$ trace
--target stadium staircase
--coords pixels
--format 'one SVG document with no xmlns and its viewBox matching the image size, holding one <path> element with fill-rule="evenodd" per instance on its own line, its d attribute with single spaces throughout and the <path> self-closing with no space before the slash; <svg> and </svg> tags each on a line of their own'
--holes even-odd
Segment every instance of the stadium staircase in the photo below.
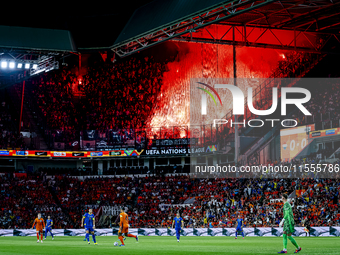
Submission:
<svg viewBox="0 0 340 255">
<path fill-rule="evenodd" d="M 22 117 L 24 123 L 29 123 L 29 128 L 21 131 L 27 131 L 31 133 L 33 138 L 32 139 L 32 143 L 35 149 L 43 150 L 47 150 L 48 148 L 43 137 L 44 128 L 41 125 L 42 121 L 38 118 L 36 109 L 33 107 L 35 106 L 32 100 L 30 89 L 26 85 L 25 87 L 24 96 L 24 100 Z M 21 107 L 22 95 L 22 84 L 18 84 L 9 88 L 12 100 L 15 102 L 16 110 L 20 116 Z"/>
<path fill-rule="evenodd" d="M 48 189 L 51 195 L 54 200 L 54 201 L 57 205 L 57 206 L 61 208 L 63 215 L 64 213 L 65 218 L 66 218 L 72 223 L 74 228 L 76 228 L 76 227 L 72 219 L 69 214 L 62 205 L 55 192 L 51 186 L 48 186 Z"/>
<path fill-rule="evenodd" d="M 185 200 L 183 204 L 194 204 L 196 200 L 195 197 L 191 197 L 193 198 L 189 198 Z"/>
<path fill-rule="evenodd" d="M 261 108 L 268 109 L 272 104 L 272 96 L 270 92 L 272 87 L 292 87 L 297 83 L 299 79 L 305 77 L 310 71 L 314 69 L 317 65 L 327 54 L 310 54 L 310 61 L 305 62 L 295 68 L 296 72 L 292 74 L 290 72 L 290 77 L 284 76 L 276 69 L 268 79 L 253 90 L 253 95 L 254 101 L 261 103 Z M 272 128 L 261 128 L 247 127 L 241 130 L 240 134 L 240 139 L 252 141 L 245 144 L 248 144 L 243 147 L 241 145 L 240 152 L 241 158 L 239 159 L 241 164 L 246 162 L 251 156 L 265 147 L 279 134 L 280 123 Z M 261 119 L 261 116 L 256 116 L 251 113 L 250 112 L 247 106 L 247 98 L 245 98 L 245 109 L 247 109 L 244 118 L 247 119 Z M 235 141 L 235 136 L 232 132 L 225 140 L 226 147 L 234 147 Z M 274 78 L 285 78 L 278 86 L 274 82 Z M 289 65 L 286 69 L 292 70 L 297 61 L 291 61 L 291 69 Z M 231 110 L 226 116 L 226 120 L 233 118 Z M 292 111 L 287 117 L 293 115 Z"/>
<path fill-rule="evenodd" d="M 329 157 L 329 159 L 339 158 L 340 156 L 340 147 L 336 149 Z"/>
<path fill-rule="evenodd" d="M 11 115 L 11 122 L 9 123 L 8 124 L 10 130 L 18 130 L 19 124 L 19 122 L 20 112 L 18 112 L 16 107 L 16 103 L 13 99 L 12 95 L 11 95 L 10 91 L 6 90 L 2 90 L 0 96 L 0 103 L 5 102 L 6 106 L 9 106 L 9 112 Z"/>
<path fill-rule="evenodd" d="M 114 216 L 105 215 L 101 215 L 97 223 L 95 224 L 100 228 L 104 228 L 111 227 L 111 217 L 112 217 Z"/>
</svg>

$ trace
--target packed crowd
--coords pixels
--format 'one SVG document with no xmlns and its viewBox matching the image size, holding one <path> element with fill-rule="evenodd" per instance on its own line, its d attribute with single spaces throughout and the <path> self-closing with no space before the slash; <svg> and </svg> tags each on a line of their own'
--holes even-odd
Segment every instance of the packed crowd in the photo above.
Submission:
<svg viewBox="0 0 340 255">
<path fill-rule="evenodd" d="M 95 63 L 89 66 L 85 75 L 81 78 L 77 77 L 71 69 L 66 67 L 31 78 L 26 83 L 28 101 L 33 112 L 37 109 L 37 113 L 41 119 L 42 125 L 49 146 L 56 146 L 56 143 L 62 144 L 61 149 L 67 146 L 71 147 L 70 143 L 77 142 L 82 134 L 82 130 L 96 130 L 99 139 L 111 143 L 120 142 L 115 140 L 115 136 L 126 137 L 126 140 L 131 140 L 135 134 L 130 132 L 130 128 L 146 127 L 145 121 L 150 117 L 162 84 L 162 77 L 165 70 L 165 64 L 154 60 L 152 56 L 144 58 L 131 58 L 114 64 L 110 63 Z M 83 93 L 80 101 L 73 98 L 75 86 Z M 124 134 L 121 134 L 121 128 L 125 129 Z"/>
<path fill-rule="evenodd" d="M 83 107 L 82 112 L 86 114 L 85 123 L 86 129 L 95 129 L 99 130 L 104 129 L 127 128 L 135 128 L 144 127 L 145 120 L 149 117 L 151 110 L 157 99 L 157 95 L 162 85 L 162 77 L 165 70 L 165 65 L 157 62 L 151 57 L 143 58 L 131 58 L 126 61 L 119 62 L 115 64 L 95 65 L 95 68 L 89 68 L 83 80 L 83 89 L 85 94 Z"/>
<path fill-rule="evenodd" d="M 69 144 L 77 139 L 75 130 L 78 130 L 79 121 L 76 108 L 72 98 L 72 88 L 77 80 L 75 74 L 66 68 L 62 68 L 53 72 L 45 73 L 41 74 L 26 81 L 26 103 L 36 119 L 35 120 L 37 125 L 43 129 L 43 135 L 48 146 L 52 148 L 55 144 L 59 143 L 59 148 L 54 149 L 65 149 L 65 144 Z M 60 147 L 60 143 L 64 145 Z"/>
<path fill-rule="evenodd" d="M 42 176 L 16 177 L 2 175 L 0 178 L 0 216 L 1 228 L 11 229 L 12 228 L 31 228 L 33 224 L 33 221 L 37 216 L 40 211 L 46 218 L 49 215 L 53 216 L 55 220 L 55 228 L 65 228 L 70 226 L 68 222 L 66 222 L 67 217 L 63 214 L 60 206 L 58 206 L 48 189 L 47 185 Z"/>
<path fill-rule="evenodd" d="M 42 212 L 44 217 L 50 215 L 54 220 L 56 228 L 79 228 L 82 216 L 87 208 L 96 208 L 95 214 L 101 206 L 125 206 L 129 208 L 130 227 L 166 227 L 171 226 L 173 216 L 179 210 L 184 219 L 186 227 L 206 227 L 210 223 L 215 227 L 234 227 L 236 218 L 240 214 L 244 218 L 246 226 L 266 227 L 277 226 L 282 217 L 282 203 L 278 200 L 283 192 L 294 195 L 296 199 L 292 202 L 297 226 L 301 226 L 301 221 L 307 217 L 312 226 L 329 226 L 340 225 L 339 197 L 340 187 L 339 181 L 332 179 L 227 179 L 202 179 L 184 174 L 171 176 L 123 177 L 110 178 L 106 177 L 90 177 L 83 180 L 74 177 L 60 176 L 54 176 L 51 180 L 44 177 L 10 178 L 1 175 L 1 184 L 0 203 L 2 228 L 29 228 L 38 212 Z"/>
<path fill-rule="evenodd" d="M 31 90 L 32 95 L 41 112 L 46 119 L 47 127 L 50 129 L 55 129 L 64 131 L 68 130 L 72 130 L 79 124 L 75 107 L 72 101 L 72 93 L 71 88 L 75 78 L 75 75 L 67 69 L 62 69 L 55 72 L 45 73 L 37 77 L 30 80 L 30 85 L 28 84 Z"/>
<path fill-rule="evenodd" d="M 3 101 L 0 106 L 0 148 L 3 149 L 13 149 L 17 148 L 24 149 L 26 146 L 24 139 L 21 133 L 19 133 L 17 129 L 14 127 L 14 123 L 19 123 L 14 120 L 11 114 L 10 107 L 10 106 L 7 101 Z"/>
<path fill-rule="evenodd" d="M 316 125 L 315 129 L 318 130 L 339 127 L 340 115 L 340 84 L 335 79 L 323 80 L 316 80 L 318 83 L 308 89 L 310 90 L 311 94 L 311 98 L 308 103 L 305 104 L 306 109 L 311 113 L 311 116 L 306 116 L 300 111 L 293 116 L 298 122 L 301 125 L 311 124 L 315 123 Z M 325 124 L 322 127 L 322 122 Z"/>
<path fill-rule="evenodd" d="M 305 69 L 304 65 L 308 63 L 310 64 L 312 59 L 317 56 L 314 53 L 314 55 L 309 53 L 301 52 L 293 52 L 295 51 L 284 54 L 282 54 L 283 59 L 278 62 L 278 64 L 277 68 L 271 77 L 276 78 L 298 77 Z"/>
<path fill-rule="evenodd" d="M 77 76 L 71 69 L 66 67 L 52 72 L 41 74 L 28 80 L 27 85 L 29 93 L 27 96 L 31 98 L 30 102 L 35 105 L 31 109 L 37 109 L 44 123 L 44 131 L 48 146 L 57 149 L 75 149 L 73 143 L 81 141 L 80 137 L 84 135 L 81 130 L 96 130 L 96 140 L 105 142 L 104 146 L 126 143 L 134 143 L 135 133 L 131 128 L 146 128 L 147 120 L 152 118 L 159 99 L 159 95 L 163 82 L 163 75 L 167 67 L 165 62 L 156 61 L 153 57 L 137 57 L 113 63 L 101 63 L 97 62 L 89 65 L 83 77 Z M 291 77 L 292 73 L 298 72 L 299 68 L 303 68 L 303 64 L 311 60 L 312 56 L 306 53 L 293 52 L 285 54 L 273 73 L 273 77 Z M 181 130 L 177 132 L 171 128 L 163 128 L 163 132 L 158 133 L 157 138 L 181 138 L 191 136 L 187 130 Z M 229 138 L 234 129 L 224 129 L 218 137 Z M 79 102 L 74 98 L 75 86 L 82 92 L 83 96 Z M 218 136 L 209 136 L 210 132 L 206 132 L 207 142 L 216 143 Z M 142 134 L 147 132 L 147 137 L 151 138 L 150 134 L 158 132 L 141 130 Z M 146 141 L 137 141 L 138 144 L 144 144 Z M 334 104 L 331 99 L 328 104 Z M 239 130 L 242 134 L 244 128 Z M 339 93 L 334 93 L 335 98 Z M 337 112 L 335 108 L 334 115 Z"/>
</svg>

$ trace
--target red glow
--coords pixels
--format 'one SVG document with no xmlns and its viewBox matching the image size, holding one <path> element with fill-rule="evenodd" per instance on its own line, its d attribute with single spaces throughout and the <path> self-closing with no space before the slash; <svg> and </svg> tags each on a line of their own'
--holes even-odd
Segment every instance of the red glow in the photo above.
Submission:
<svg viewBox="0 0 340 255">
<path fill-rule="evenodd" d="M 78 75 L 77 79 L 80 86 L 82 83 L 82 78 L 84 78 L 80 75 Z"/>
<path fill-rule="evenodd" d="M 167 64 L 168 71 L 164 73 L 163 79 L 163 83 L 157 105 L 154 109 L 148 122 L 148 126 L 152 127 L 171 126 L 184 126 L 189 125 L 190 117 L 190 96 L 189 87 L 191 78 L 224 78 L 233 77 L 233 55 L 232 46 L 195 43 L 176 43 L 179 50 L 176 60 Z M 241 47 L 237 49 L 236 55 L 237 67 L 237 77 L 249 78 L 253 78 L 257 77 L 262 78 L 269 77 L 273 71 L 277 66 L 278 61 L 282 59 L 283 51 L 279 52 L 277 50 Z"/>
</svg>

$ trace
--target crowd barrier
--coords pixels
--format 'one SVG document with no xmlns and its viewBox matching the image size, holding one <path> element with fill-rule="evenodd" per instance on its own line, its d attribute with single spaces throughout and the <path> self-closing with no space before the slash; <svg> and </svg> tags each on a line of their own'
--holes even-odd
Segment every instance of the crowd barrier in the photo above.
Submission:
<svg viewBox="0 0 340 255">
<path fill-rule="evenodd" d="M 185 228 L 181 231 L 181 235 L 186 236 L 235 236 L 236 228 Z M 175 230 L 168 228 L 130 228 L 129 233 L 142 236 L 175 236 Z M 263 227 L 259 228 L 245 228 L 243 229 L 245 236 L 260 236 L 278 237 L 283 235 L 283 228 L 278 228 Z M 312 227 L 310 230 L 310 236 L 319 237 L 335 236 L 340 237 L 340 227 L 335 226 L 333 227 Z M 0 229 L 0 236 L 36 236 L 36 229 Z M 85 236 L 85 229 L 53 229 L 53 234 L 57 236 Z M 97 236 L 118 236 L 118 228 L 104 228 L 102 229 L 96 229 L 95 232 Z M 296 227 L 295 230 L 294 236 L 306 236 L 306 233 L 303 227 Z"/>
</svg>

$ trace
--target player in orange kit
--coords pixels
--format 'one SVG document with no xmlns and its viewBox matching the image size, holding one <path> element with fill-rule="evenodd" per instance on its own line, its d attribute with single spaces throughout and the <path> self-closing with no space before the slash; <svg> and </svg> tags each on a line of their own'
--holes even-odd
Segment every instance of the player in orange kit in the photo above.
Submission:
<svg viewBox="0 0 340 255">
<path fill-rule="evenodd" d="M 45 227 L 45 223 L 43 218 L 41 218 L 41 214 L 39 213 L 37 218 L 35 219 L 33 224 L 32 228 L 33 230 L 34 226 L 36 226 L 37 242 L 38 244 L 39 242 L 39 232 L 41 235 L 41 243 L 43 243 L 43 230 Z"/>
<path fill-rule="evenodd" d="M 128 223 L 128 216 L 125 212 L 123 208 L 121 208 L 121 212 L 119 217 L 120 217 L 120 225 L 118 233 L 118 237 L 121 242 L 121 245 L 119 246 L 125 246 L 123 238 L 123 234 L 124 235 L 128 237 L 134 237 L 138 243 L 138 236 L 133 235 L 128 233 L 129 224 Z"/>
</svg>

